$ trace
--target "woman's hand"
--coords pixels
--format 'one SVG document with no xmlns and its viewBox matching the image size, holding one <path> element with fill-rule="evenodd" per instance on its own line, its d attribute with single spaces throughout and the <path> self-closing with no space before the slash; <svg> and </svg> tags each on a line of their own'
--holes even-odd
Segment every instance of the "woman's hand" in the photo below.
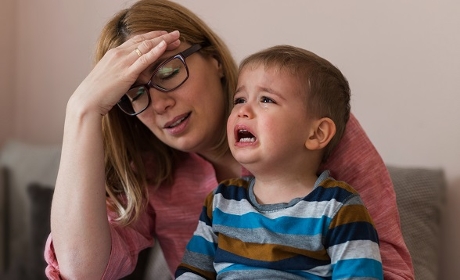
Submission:
<svg viewBox="0 0 460 280">
<path fill-rule="evenodd" d="M 157 60 L 166 50 L 172 50 L 176 48 L 180 45 L 179 37 L 180 35 L 178 31 L 168 33 L 165 31 L 153 31 L 148 33 L 134 36 L 116 48 L 110 49 L 96 65 L 87 77 L 83 81 L 76 90 L 69 101 L 70 107 L 78 110 L 82 113 L 94 112 L 101 115 L 105 115 L 120 99 L 125 92 L 135 83 L 142 71 Z"/>
</svg>

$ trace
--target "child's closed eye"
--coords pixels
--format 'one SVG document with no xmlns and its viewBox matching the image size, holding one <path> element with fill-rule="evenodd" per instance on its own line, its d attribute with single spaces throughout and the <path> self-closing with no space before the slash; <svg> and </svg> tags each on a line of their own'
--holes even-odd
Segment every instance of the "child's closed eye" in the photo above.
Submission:
<svg viewBox="0 0 460 280">
<path fill-rule="evenodd" d="M 240 98 L 235 98 L 233 103 L 234 105 L 242 103 L 245 103 L 246 102 L 244 98 L 238 97 Z"/>
</svg>

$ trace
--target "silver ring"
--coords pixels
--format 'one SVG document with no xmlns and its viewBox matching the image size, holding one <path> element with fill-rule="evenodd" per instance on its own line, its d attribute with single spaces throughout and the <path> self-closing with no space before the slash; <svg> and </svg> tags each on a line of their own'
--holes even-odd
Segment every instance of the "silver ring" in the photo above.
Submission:
<svg viewBox="0 0 460 280">
<path fill-rule="evenodd" d="M 135 50 L 135 51 L 140 58 L 143 54 L 137 47 Z"/>
</svg>

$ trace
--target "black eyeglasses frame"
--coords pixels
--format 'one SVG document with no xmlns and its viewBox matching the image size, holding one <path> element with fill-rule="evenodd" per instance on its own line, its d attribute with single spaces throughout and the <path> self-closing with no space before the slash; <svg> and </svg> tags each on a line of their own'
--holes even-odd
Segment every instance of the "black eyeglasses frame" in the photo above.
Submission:
<svg viewBox="0 0 460 280">
<path fill-rule="evenodd" d="M 147 83 L 143 85 L 136 85 L 131 87 L 128 91 L 132 89 L 137 88 L 142 86 L 146 88 L 146 92 L 148 93 L 150 88 L 154 88 L 162 92 L 170 92 L 178 88 L 185 83 L 185 82 L 189 77 L 189 70 L 185 59 L 194 53 L 198 51 L 204 47 L 200 44 L 195 44 L 183 51 L 168 58 L 162 62 L 156 67 Z M 186 78 L 179 84 L 173 88 L 169 89 L 166 89 L 162 87 L 152 83 L 152 79 L 158 72 L 162 67 L 174 59 L 179 59 L 184 64 L 186 71 Z M 148 100 L 147 105 L 143 109 L 138 112 L 131 113 L 124 110 L 120 103 L 124 101 L 125 102 L 132 102 L 130 101 L 125 101 L 122 99 L 129 99 L 129 98 L 125 93 L 117 104 L 120 109 L 126 114 L 131 116 L 135 116 L 145 111 L 149 107 L 151 103 L 151 98 L 149 93 L 147 96 Z"/>
</svg>

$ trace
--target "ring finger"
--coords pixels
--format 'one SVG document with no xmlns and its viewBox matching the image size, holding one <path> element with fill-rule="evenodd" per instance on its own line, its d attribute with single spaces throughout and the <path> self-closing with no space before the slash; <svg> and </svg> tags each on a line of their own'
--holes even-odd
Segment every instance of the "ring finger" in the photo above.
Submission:
<svg viewBox="0 0 460 280">
<path fill-rule="evenodd" d="M 157 34 L 159 33 L 154 31 L 146 34 L 140 35 L 140 37 L 133 38 L 135 42 L 139 42 L 131 45 L 130 48 L 137 58 L 141 57 L 150 51 L 157 45 L 162 41 L 165 41 L 167 45 L 167 49 L 174 49 L 180 44 L 179 39 L 179 31 L 174 31 L 170 33 L 163 33 L 159 36 L 156 36 L 153 34 Z M 138 40 L 143 39 L 140 42 Z M 153 35 L 153 37 L 150 36 Z"/>
</svg>

